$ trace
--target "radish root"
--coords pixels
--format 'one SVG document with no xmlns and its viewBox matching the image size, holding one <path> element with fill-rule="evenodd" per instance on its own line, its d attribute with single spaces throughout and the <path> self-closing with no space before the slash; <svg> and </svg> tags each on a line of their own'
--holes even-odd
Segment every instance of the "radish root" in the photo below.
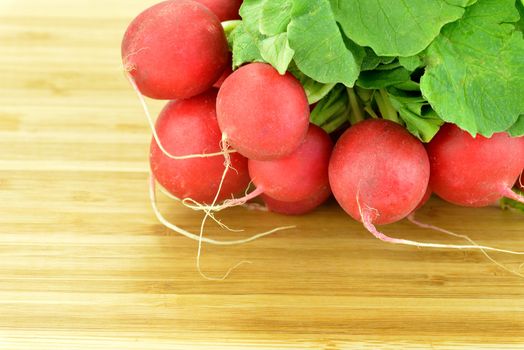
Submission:
<svg viewBox="0 0 524 350">
<path fill-rule="evenodd" d="M 414 224 L 422 228 L 431 229 L 454 237 L 461 238 L 470 242 L 477 249 L 482 250 L 486 250 L 504 253 L 518 255 L 524 255 L 524 252 L 521 252 L 503 249 L 487 246 L 483 246 L 478 244 L 474 241 L 467 235 L 459 234 L 453 232 L 433 225 L 423 223 L 415 219 L 415 214 L 414 212 L 408 215 L 407 219 Z"/>
<path fill-rule="evenodd" d="M 479 245 L 475 243 L 468 245 L 454 245 L 434 243 L 427 243 L 409 240 L 390 237 L 377 230 L 376 226 L 372 223 L 378 214 L 377 210 L 366 205 L 364 209 L 360 203 L 359 194 L 357 193 L 357 202 L 363 225 L 364 223 L 365 228 L 377 238 L 383 241 L 395 244 L 400 244 L 420 247 L 437 248 L 466 249 L 474 249 L 494 251 L 518 255 L 524 255 L 524 252 L 519 252 L 495 248 L 492 247 Z M 434 227 L 438 231 L 442 232 L 471 241 L 467 236 L 460 235 Z"/>
<path fill-rule="evenodd" d="M 200 261 L 201 263 L 202 241 L 206 220 L 211 214 L 211 210 L 205 210 L 205 214 L 202 220 L 200 228 L 198 245 L 197 256 L 197 269 L 200 275 L 204 278 L 208 280 L 218 281 L 222 281 L 226 279 L 230 274 L 233 271 L 240 266 L 245 263 L 252 263 L 249 261 L 241 261 L 236 264 L 228 269 L 225 274 L 221 277 L 209 277 L 202 271 Z M 210 207 L 214 207 L 217 201 L 219 196 L 226 176 L 231 163 L 229 154 L 224 153 L 224 171 L 221 178 L 216 194 Z M 226 140 L 226 135 L 223 133 L 220 145 L 221 149 L 224 150 L 228 148 Z"/>
<path fill-rule="evenodd" d="M 524 252 L 520 252 L 495 248 L 487 246 L 479 245 L 472 240 L 467 236 L 454 233 L 431 225 L 427 225 L 420 223 L 422 227 L 434 229 L 440 232 L 456 237 L 462 238 L 470 242 L 470 245 L 458 245 L 450 244 L 428 243 L 390 237 L 379 231 L 373 223 L 373 221 L 379 214 L 377 210 L 366 205 L 363 207 L 360 202 L 359 190 L 356 199 L 362 222 L 365 228 L 377 238 L 382 241 L 394 244 L 399 244 L 419 247 L 451 249 L 464 249 L 479 250 L 492 262 L 499 267 L 517 276 L 524 278 L 524 275 L 517 271 L 510 269 L 493 259 L 486 251 L 493 251 L 516 255 L 524 255 Z M 414 219 L 414 216 L 408 217 L 416 225 L 420 224 Z"/>
<path fill-rule="evenodd" d="M 159 189 L 162 194 L 171 199 L 179 202 L 183 204 L 187 208 L 197 211 L 208 209 L 212 209 L 211 207 L 200 203 L 195 200 L 191 198 L 187 198 L 181 199 L 175 196 L 168 191 L 160 185 Z M 241 232 L 246 231 L 243 229 L 233 229 L 231 228 L 215 217 L 214 213 L 210 213 L 210 217 L 222 228 L 232 232 Z M 193 204 L 187 204 L 191 202 Z"/>
<path fill-rule="evenodd" d="M 259 205 L 255 203 L 246 203 L 250 200 L 255 198 L 264 192 L 262 191 L 264 190 L 255 188 L 255 190 L 248 194 L 249 189 L 251 186 L 252 182 L 250 182 L 246 189 L 244 196 L 240 198 L 233 198 L 224 200 L 221 204 L 209 205 L 205 205 L 198 202 L 191 198 L 185 198 L 181 200 L 175 197 L 171 197 L 181 201 L 187 207 L 194 210 L 208 210 L 216 212 L 221 211 L 228 208 L 236 206 L 242 206 L 248 209 L 252 209 L 255 207 L 252 205 Z M 260 206 L 256 209 L 263 211 L 262 207 L 266 206 Z"/>
</svg>

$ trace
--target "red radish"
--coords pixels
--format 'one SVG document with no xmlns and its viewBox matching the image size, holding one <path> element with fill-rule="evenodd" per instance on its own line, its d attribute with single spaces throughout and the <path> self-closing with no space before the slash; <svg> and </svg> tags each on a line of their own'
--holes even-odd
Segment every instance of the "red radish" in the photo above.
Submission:
<svg viewBox="0 0 524 350">
<path fill-rule="evenodd" d="M 295 151 L 305 138 L 309 123 L 309 107 L 305 92 L 298 80 L 289 73 L 281 76 L 272 66 L 262 63 L 252 63 L 244 66 L 235 71 L 225 80 L 220 89 L 217 100 L 217 115 L 220 128 L 225 135 L 229 144 L 244 156 L 254 160 L 266 160 L 280 158 L 290 154 Z"/>
<path fill-rule="evenodd" d="M 170 101 L 161 113 L 156 124 L 156 130 L 161 143 L 168 152 L 177 156 L 189 154 L 202 154 L 220 151 L 221 135 L 216 118 L 215 105 L 217 91 L 213 89 L 205 93 L 186 100 Z M 214 199 L 219 187 L 220 182 L 225 169 L 223 156 L 216 156 L 204 158 L 174 159 L 167 156 L 158 146 L 157 142 L 153 139 L 151 143 L 150 164 L 154 177 L 166 190 L 176 197 L 181 198 L 189 198 L 202 203 L 211 203 Z M 250 182 L 249 178 L 246 158 L 237 153 L 229 154 L 233 170 L 228 171 L 223 183 L 219 199 L 228 198 L 245 190 Z"/>
<path fill-rule="evenodd" d="M 195 0 L 198 2 L 209 8 L 219 19 L 220 21 L 224 21 L 240 19 L 239 10 L 243 0 Z"/>
<path fill-rule="evenodd" d="M 421 201 L 428 187 L 430 168 L 428 156 L 422 144 L 398 124 L 382 119 L 369 119 L 358 123 L 346 131 L 340 138 L 335 146 L 329 165 L 329 179 L 333 193 L 338 202 L 347 213 L 364 224 L 365 228 L 377 238 L 390 243 L 432 248 L 479 249 L 486 254 L 486 250 L 502 252 L 510 254 L 524 254 L 524 252 L 518 252 L 479 245 L 468 237 L 444 230 L 437 227 L 420 223 L 415 220 L 413 211 Z M 377 230 L 374 224 L 383 224 L 392 223 L 406 217 L 419 226 L 435 229 L 450 235 L 467 239 L 470 245 L 427 243 L 390 237 Z M 519 272 L 508 270 L 523 277 Z M 500 267 L 506 268 L 493 260 Z"/>
<path fill-rule="evenodd" d="M 260 195 L 269 210 L 273 212 L 288 215 L 302 215 L 308 213 L 312 211 L 322 204 L 330 197 L 331 193 L 330 188 L 324 188 L 320 193 L 308 198 L 299 201 L 293 202 L 279 201 L 272 198 L 264 194 Z"/>
<path fill-rule="evenodd" d="M 149 97 L 159 99 L 182 99 L 197 95 L 209 89 L 220 76 L 226 68 L 228 56 L 228 44 L 220 22 L 214 14 L 204 6 L 192 0 L 168 0 L 148 8 L 133 20 L 125 33 L 122 44 L 122 57 L 125 68 L 136 84 L 142 94 Z"/>
<path fill-rule="evenodd" d="M 473 207 L 487 206 L 505 196 L 523 202 L 524 198 L 510 190 L 524 168 L 524 137 L 511 138 L 507 133 L 497 133 L 488 138 L 479 135 L 474 137 L 452 124 L 445 124 L 429 144 L 427 148 L 431 166 L 431 185 L 434 192 L 443 199 L 452 203 L 464 206 Z"/>
<path fill-rule="evenodd" d="M 395 222 L 404 218 L 415 209 L 423 197 L 428 185 L 430 170 L 427 154 L 422 144 L 399 125 L 389 121 L 380 119 L 370 119 L 358 123 L 346 131 L 335 145 L 329 166 L 329 177 L 332 190 L 338 202 L 347 213 L 354 218 L 365 223 L 386 224 Z"/>
<path fill-rule="evenodd" d="M 365 228 L 377 238 L 386 242 L 421 247 L 489 250 L 517 254 L 522 253 L 478 245 L 469 239 L 471 245 L 453 245 L 433 243 L 426 243 L 390 237 L 377 230 L 375 224 L 385 224 L 395 222 L 406 217 L 413 217 L 413 211 L 421 201 L 427 189 L 430 172 L 429 160 L 423 145 L 403 128 L 399 125 L 383 119 L 370 119 L 358 123 L 346 131 L 335 145 L 329 167 L 329 175 L 331 187 L 336 199 L 347 213 L 364 224 Z"/>
</svg>

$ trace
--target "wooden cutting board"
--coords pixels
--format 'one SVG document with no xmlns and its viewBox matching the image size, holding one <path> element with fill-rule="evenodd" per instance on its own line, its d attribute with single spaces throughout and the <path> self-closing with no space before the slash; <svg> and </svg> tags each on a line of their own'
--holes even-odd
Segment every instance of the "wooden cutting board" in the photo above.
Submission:
<svg viewBox="0 0 524 350">
<path fill-rule="evenodd" d="M 278 226 L 294 224 L 298 227 L 242 246 L 220 247 L 203 244 L 201 267 L 206 276 L 220 277 L 230 266 L 244 260 L 252 262 L 238 268 L 223 282 L 204 280 L 196 270 L 197 243 L 175 234 L 159 224 L 150 207 L 147 182 L 149 129 L 135 95 L 123 77 L 119 49 L 121 36 L 132 16 L 155 1 L 95 0 L 4 0 L 0 2 L 0 349 L 78 349 L 299 348 L 326 349 L 353 348 L 449 348 L 470 347 L 515 348 L 524 344 L 524 280 L 504 272 L 477 252 L 421 249 L 389 245 L 376 240 L 332 203 L 305 217 L 287 217 L 235 208 L 219 216 L 226 224 L 246 231 L 231 233 L 210 224 L 206 227 L 206 236 L 222 239 L 240 238 Z M 434 198 L 418 215 L 421 220 L 470 236 L 479 243 L 524 251 L 524 216 L 494 208 L 475 209 L 457 208 Z M 389 234 L 422 241 L 464 243 L 460 240 L 402 222 L 382 228 Z M 202 216 L 161 197 L 161 211 L 172 221 L 196 233 Z M 514 269 L 524 262 L 524 257 L 493 254 L 502 264 Z M 150 100 L 151 109 L 156 112 L 163 104 Z"/>
</svg>

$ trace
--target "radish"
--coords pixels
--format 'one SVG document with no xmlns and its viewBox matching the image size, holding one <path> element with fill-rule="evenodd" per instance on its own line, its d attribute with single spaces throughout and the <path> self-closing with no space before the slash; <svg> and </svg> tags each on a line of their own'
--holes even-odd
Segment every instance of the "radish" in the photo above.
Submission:
<svg viewBox="0 0 524 350">
<path fill-rule="evenodd" d="M 240 19 L 239 10 L 243 0 L 195 0 L 208 8 L 218 17 L 220 21 L 224 21 Z"/>
<path fill-rule="evenodd" d="M 168 0 L 148 8 L 134 19 L 128 27 L 123 39 L 121 48 L 122 58 L 125 69 L 134 81 L 142 94 L 149 97 L 159 99 L 179 99 L 188 98 L 204 92 L 212 86 L 222 74 L 226 67 L 228 58 L 228 45 L 223 29 L 219 20 L 208 8 L 192 0 Z"/>
<path fill-rule="evenodd" d="M 480 207 L 490 205 L 505 196 L 524 203 L 524 198 L 511 190 L 512 186 L 516 182 L 524 167 L 524 137 L 511 137 L 506 133 L 495 133 L 490 139 L 479 135 L 474 137 L 452 124 L 445 124 L 429 144 L 427 148 L 431 165 L 431 186 L 436 194 L 445 200 L 458 205 L 473 207 Z"/>
<path fill-rule="evenodd" d="M 318 193 L 310 197 L 299 201 L 291 202 L 282 201 L 276 200 L 264 194 L 260 195 L 269 211 L 282 214 L 289 215 L 302 215 L 308 213 L 312 211 L 322 204 L 329 198 L 331 194 L 331 190 L 329 188 L 325 188 Z"/>
<path fill-rule="evenodd" d="M 383 119 L 370 119 L 358 123 L 346 131 L 337 142 L 329 165 L 329 177 L 332 190 L 338 202 L 347 213 L 354 218 L 365 223 L 386 224 L 395 222 L 404 218 L 415 209 L 422 199 L 428 186 L 430 170 L 427 154 L 422 144 L 399 125 Z"/>
<path fill-rule="evenodd" d="M 329 165 L 329 178 L 333 193 L 338 202 L 349 215 L 362 222 L 365 228 L 377 238 L 388 243 L 434 248 L 479 249 L 494 263 L 510 272 L 523 277 L 519 272 L 508 269 L 491 258 L 485 251 L 495 251 L 513 254 L 524 254 L 524 252 L 518 252 L 479 245 L 468 237 L 432 226 L 417 222 L 414 217 L 414 211 L 427 192 L 430 172 L 430 166 L 428 156 L 422 144 L 398 124 L 382 119 L 370 119 L 358 123 L 346 131 L 340 138 L 335 146 Z M 435 229 L 441 232 L 468 240 L 471 245 L 454 245 L 434 243 L 427 243 L 390 237 L 377 230 L 375 225 L 392 223 L 406 217 L 419 226 Z"/>
<path fill-rule="evenodd" d="M 161 112 L 156 124 L 156 132 L 161 143 L 168 152 L 177 156 L 189 154 L 202 154 L 221 151 L 221 133 L 216 118 L 215 106 L 217 90 L 212 89 L 205 93 L 188 99 L 169 102 Z M 150 152 L 150 166 L 155 179 L 171 194 L 179 198 L 190 198 L 198 202 L 211 203 L 218 191 L 225 168 L 224 163 L 224 158 L 220 156 L 182 159 L 173 159 L 164 153 L 153 137 Z M 225 177 L 218 198 L 223 199 L 239 193 L 245 190 L 250 182 L 249 178 L 246 158 L 237 153 L 231 153 L 229 157 L 233 170 L 229 171 Z"/>
<path fill-rule="evenodd" d="M 283 157 L 295 151 L 305 138 L 309 123 L 309 107 L 305 92 L 299 81 L 290 74 L 280 75 L 272 66 L 262 63 L 251 63 L 240 68 L 231 74 L 223 83 L 219 91 L 217 101 L 217 116 L 219 125 L 229 144 L 243 155 L 252 160 L 269 160 Z"/>
</svg>

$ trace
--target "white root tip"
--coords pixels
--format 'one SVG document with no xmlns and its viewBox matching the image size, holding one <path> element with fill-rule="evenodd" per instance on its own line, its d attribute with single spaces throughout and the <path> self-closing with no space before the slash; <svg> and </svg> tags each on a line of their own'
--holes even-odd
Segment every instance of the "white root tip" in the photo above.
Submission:
<svg viewBox="0 0 524 350">
<path fill-rule="evenodd" d="M 451 231 L 432 225 L 423 223 L 415 219 L 415 212 L 413 212 L 406 217 L 410 222 L 417 226 L 422 228 L 429 229 L 439 232 L 455 237 L 461 238 L 466 240 L 479 249 L 487 259 L 500 268 L 510 273 L 520 277 L 524 278 L 524 274 L 520 272 L 524 266 L 524 263 L 521 263 L 517 269 L 513 270 L 505 266 L 490 256 L 487 252 L 488 250 L 498 252 L 517 255 L 522 255 L 524 252 L 513 251 L 486 246 L 482 246 L 478 244 L 473 240 L 469 236 L 455 233 Z"/>
<path fill-rule="evenodd" d="M 241 206 L 247 209 L 247 210 L 256 211 L 268 212 L 269 210 L 267 206 L 262 204 L 256 203 L 246 203 Z"/>
<path fill-rule="evenodd" d="M 197 269 L 200 275 L 205 279 L 211 281 L 223 281 L 227 279 L 231 273 L 239 267 L 244 264 L 252 264 L 252 262 L 250 261 L 244 260 L 237 263 L 229 268 L 225 274 L 221 277 L 210 277 L 203 273 L 200 267 L 200 260 L 198 260 L 197 265 L 198 265 Z"/>
</svg>

